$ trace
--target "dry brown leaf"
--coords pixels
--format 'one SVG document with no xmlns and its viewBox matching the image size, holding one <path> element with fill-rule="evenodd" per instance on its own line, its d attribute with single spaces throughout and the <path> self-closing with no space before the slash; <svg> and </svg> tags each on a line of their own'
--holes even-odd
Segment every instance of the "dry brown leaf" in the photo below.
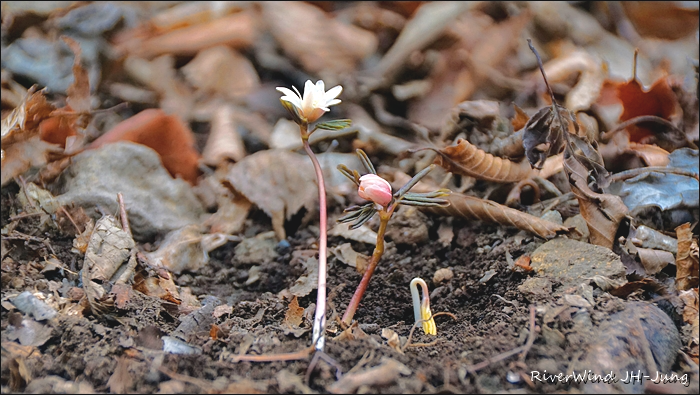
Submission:
<svg viewBox="0 0 700 395">
<path fill-rule="evenodd" d="M 603 246 L 612 249 L 616 233 L 623 218 L 627 215 L 628 209 L 619 196 L 603 193 L 594 192 L 588 182 L 589 178 L 594 178 L 598 184 L 601 179 L 607 177 L 607 172 L 602 165 L 602 160 L 594 147 L 576 136 L 570 134 L 569 139 L 580 142 L 579 148 L 583 147 L 587 151 L 580 154 L 574 153 L 571 145 L 567 145 L 564 155 L 564 167 L 567 173 L 572 191 L 578 199 L 580 212 L 587 224 L 590 232 L 590 240 L 592 244 Z"/>
<path fill-rule="evenodd" d="M 124 61 L 124 68 L 131 77 L 158 93 L 160 107 L 166 114 L 177 114 L 182 120 L 190 120 L 194 111 L 195 103 L 195 97 L 191 88 L 180 79 L 175 68 L 175 57 L 171 54 L 166 54 L 158 57 L 150 61 L 133 56 L 127 57 Z"/>
<path fill-rule="evenodd" d="M 69 87 L 67 91 L 68 96 L 66 101 L 70 109 L 78 113 L 88 114 L 91 109 L 90 90 L 88 72 L 81 66 L 81 57 L 82 51 L 78 42 L 67 36 L 61 36 L 62 40 L 69 46 L 74 55 L 74 62 L 72 70 L 74 77 L 74 81 Z"/>
<path fill-rule="evenodd" d="M 699 305 L 698 288 L 693 288 L 679 293 L 679 298 L 684 302 L 683 315 L 683 320 L 691 326 L 691 336 L 692 340 L 696 345 L 700 343 L 699 316 L 698 311 Z"/>
<path fill-rule="evenodd" d="M 116 49 L 119 53 L 127 54 L 145 58 L 149 58 L 163 54 L 182 55 L 192 55 L 203 49 L 220 45 L 225 45 L 235 48 L 247 48 L 254 42 L 259 33 L 258 16 L 252 9 L 239 12 L 194 25 L 178 29 L 153 37 L 148 28 L 143 26 L 122 33 L 116 39 L 117 44 Z"/>
<path fill-rule="evenodd" d="M 422 98 L 409 103 L 408 116 L 411 121 L 436 130 L 440 127 L 452 108 L 459 103 L 470 98 L 473 94 L 486 79 L 479 74 L 480 70 L 493 68 L 503 61 L 519 42 L 520 33 L 531 19 L 531 13 L 526 10 L 518 15 L 480 31 L 476 29 L 471 29 L 470 34 L 475 34 L 478 39 L 471 37 L 462 38 L 459 45 L 444 51 L 443 64 L 437 63 L 431 72 L 432 88 L 429 93 Z"/>
<path fill-rule="evenodd" d="M 202 243 L 204 235 L 201 232 L 199 225 L 189 225 L 169 233 L 156 251 L 144 254 L 152 266 L 167 268 L 172 273 L 181 274 L 184 270 L 195 272 L 208 263 L 209 257 Z"/>
<path fill-rule="evenodd" d="M 328 388 L 329 392 L 335 394 L 346 394 L 353 393 L 362 386 L 382 386 L 390 384 L 397 380 L 402 375 L 408 375 L 412 372 L 410 368 L 403 364 L 393 359 L 386 357 L 382 357 L 380 365 L 364 370 L 343 375 L 341 379 L 331 384 Z"/>
<path fill-rule="evenodd" d="M 619 118 L 620 123 L 644 116 L 651 116 L 658 117 L 671 122 L 676 118 L 681 111 L 677 96 L 672 91 L 668 78 L 664 77 L 656 81 L 649 90 L 645 91 L 642 84 L 635 78 L 625 83 L 618 84 L 616 90 L 618 100 L 623 104 L 623 111 Z M 652 123 L 642 123 L 644 124 L 626 126 L 626 129 L 630 136 L 630 141 L 645 143 L 651 137 L 655 137 L 660 140 L 667 141 L 670 145 L 681 146 L 685 144 L 685 136 L 682 132 L 674 133 L 673 129 L 661 127 Z M 608 136 L 601 136 L 604 140 Z"/>
<path fill-rule="evenodd" d="M 698 10 L 697 5 L 689 4 L 682 4 L 685 2 L 668 2 L 652 1 L 650 2 L 620 2 L 625 12 L 639 34 L 652 37 L 668 40 L 676 40 L 696 32 L 698 28 Z"/>
<path fill-rule="evenodd" d="M 441 155 L 436 157 L 435 163 L 454 173 L 494 182 L 513 182 L 522 180 L 527 178 L 532 174 L 532 170 L 528 161 L 524 160 L 518 163 L 505 159 L 494 156 L 484 151 L 473 145 L 464 139 L 458 139 L 456 145 L 450 146 L 436 152 Z"/>
<path fill-rule="evenodd" d="M 580 50 L 576 50 L 564 56 L 554 59 L 544 65 L 545 72 L 550 84 L 558 83 L 567 79 L 573 75 L 580 74 L 576 84 L 566 95 L 564 106 L 573 112 L 583 111 L 588 110 L 593 103 L 597 100 L 600 95 L 603 85 L 608 73 L 607 68 L 600 60 L 595 59 L 592 55 L 585 51 Z M 547 92 L 545 100 L 551 101 Z M 537 75 L 539 78 L 539 71 Z"/>
<path fill-rule="evenodd" d="M 344 243 L 336 247 L 332 247 L 329 251 L 334 254 L 337 259 L 346 264 L 352 267 L 356 268 L 358 273 L 364 273 L 369 262 L 369 256 L 356 252 L 352 247 L 350 243 Z"/>
<path fill-rule="evenodd" d="M 305 70 L 314 74 L 326 72 L 337 73 L 354 71 L 357 63 L 375 52 L 378 42 L 373 33 L 352 25 L 347 25 L 337 19 L 332 19 L 324 12 L 313 5 L 302 2 L 262 2 L 263 16 L 271 33 L 283 49 L 286 54 L 300 63 Z"/>
<path fill-rule="evenodd" d="M 304 308 L 299 306 L 297 296 L 294 296 L 290 302 L 286 311 L 285 316 L 284 323 L 293 329 L 299 327 L 303 321 Z"/>
<path fill-rule="evenodd" d="M 227 159 L 231 159 L 238 162 L 246 156 L 245 146 L 234 121 L 231 107 L 227 104 L 221 104 L 214 112 L 211 122 L 211 130 L 205 146 L 202 153 L 202 162 L 213 167 L 217 166 L 223 161 Z"/>
<path fill-rule="evenodd" d="M 155 297 L 180 305 L 182 301 L 172 276 L 168 280 L 161 277 L 143 277 L 139 274 L 137 274 L 134 279 L 134 284 L 133 289 L 138 291 L 146 295 Z"/>
<path fill-rule="evenodd" d="M 226 97 L 239 98 L 252 92 L 260 86 L 260 79 L 252 63 L 245 57 L 227 46 L 216 46 L 199 52 L 195 58 L 180 69 L 185 76 L 188 82 L 198 89 L 205 92 L 214 92 Z"/>
<path fill-rule="evenodd" d="M 524 132 L 522 141 L 528 161 L 536 169 L 541 169 L 547 157 L 560 153 L 565 144 L 565 137 L 562 133 L 568 133 L 572 131 L 578 134 L 579 126 L 572 112 L 556 104 L 559 114 L 555 114 L 553 110 L 553 106 L 547 106 L 542 108 L 531 118 L 528 121 L 524 127 Z M 565 129 L 561 126 L 560 120 L 567 124 Z"/>
<path fill-rule="evenodd" d="M 499 204 L 495 202 L 461 194 L 453 193 L 444 198 L 451 204 L 447 207 L 443 207 L 425 208 L 424 210 L 441 215 L 447 215 L 498 223 L 502 225 L 513 226 L 519 229 L 531 232 L 545 239 L 553 238 L 558 234 L 562 234 L 567 233 L 569 229 L 563 226 Z"/>
<path fill-rule="evenodd" d="M 647 290 L 662 295 L 666 293 L 666 289 L 664 285 L 660 283 L 654 278 L 644 278 L 638 281 L 629 282 L 622 285 L 609 290 L 608 292 L 612 295 L 622 298 L 627 298 L 631 294 L 639 290 Z"/>
<path fill-rule="evenodd" d="M 698 242 L 693 237 L 689 222 L 675 228 L 678 241 L 678 252 L 676 256 L 676 266 L 677 270 L 676 277 L 676 283 L 677 289 L 683 291 L 698 286 L 699 280 L 698 273 L 700 269 L 699 263 Z"/>
<path fill-rule="evenodd" d="M 512 126 L 514 131 L 518 131 L 524 127 L 528 121 L 530 117 L 518 106 L 514 102 L 513 106 L 514 106 L 515 115 L 511 121 Z"/>
<path fill-rule="evenodd" d="M 284 220 L 288 219 L 303 207 L 310 211 L 314 206 L 318 194 L 311 162 L 306 156 L 283 150 L 263 150 L 248 156 L 231 167 L 225 179 L 233 188 L 259 207 L 272 219 L 273 228 L 279 239 L 285 239 Z"/>
<path fill-rule="evenodd" d="M 642 248 L 636 248 L 636 251 L 641 263 L 645 270 L 647 275 L 653 275 L 659 272 L 669 264 L 673 264 L 675 262 L 675 258 L 671 252 L 661 250 Z"/>
<path fill-rule="evenodd" d="M 376 66 L 369 72 L 376 77 L 392 80 L 393 74 L 406 64 L 407 59 L 413 52 L 421 50 L 438 38 L 453 21 L 466 11 L 478 5 L 479 2 L 433 2 L 423 4 L 408 23 L 404 26 L 398 38 Z"/>
<path fill-rule="evenodd" d="M 626 149 L 625 152 L 633 153 L 642 159 L 647 166 L 653 166 L 666 167 L 670 161 L 669 156 L 669 152 L 655 145 L 634 143 L 629 143 L 629 145 Z"/>
</svg>

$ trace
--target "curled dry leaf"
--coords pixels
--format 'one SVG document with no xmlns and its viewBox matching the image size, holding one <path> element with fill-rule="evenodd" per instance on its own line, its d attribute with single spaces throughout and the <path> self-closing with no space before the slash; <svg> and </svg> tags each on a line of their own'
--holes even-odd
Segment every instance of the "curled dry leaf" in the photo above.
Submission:
<svg viewBox="0 0 700 395">
<path fill-rule="evenodd" d="M 682 291 L 698 286 L 699 280 L 698 274 L 700 270 L 699 261 L 698 243 L 693 237 L 689 222 L 676 228 L 676 233 L 678 241 L 678 252 L 676 256 L 676 288 Z"/>
<path fill-rule="evenodd" d="M 518 163 L 505 159 L 494 156 L 484 151 L 473 145 L 464 139 L 458 139 L 456 145 L 450 146 L 440 150 L 435 151 L 440 155 L 436 157 L 435 163 L 443 167 L 447 170 L 455 173 L 493 182 L 513 182 L 522 180 L 527 178 L 533 173 L 529 163 L 524 160 Z"/>
<path fill-rule="evenodd" d="M 442 215 L 456 216 L 468 219 L 474 219 L 496 223 L 508 226 L 513 226 L 519 229 L 531 232 L 543 238 L 547 239 L 552 238 L 559 234 L 567 233 L 569 229 L 563 226 L 499 204 L 495 202 L 461 194 L 453 193 L 444 198 L 451 204 L 446 207 L 423 208 L 423 210 Z"/>
<path fill-rule="evenodd" d="M 225 179 L 233 188 L 259 207 L 270 217 L 277 237 L 281 240 L 285 238 L 284 220 L 291 218 L 302 206 L 311 211 L 317 198 L 317 191 L 311 162 L 305 156 L 284 150 L 263 150 L 248 156 L 231 167 Z"/>
<path fill-rule="evenodd" d="M 226 104 L 221 104 L 214 112 L 211 122 L 211 130 L 205 146 L 202 153 L 202 162 L 210 166 L 218 166 L 223 160 L 230 159 L 237 161 L 243 159 L 246 155 L 244 142 L 239 133 L 233 118 L 233 113 L 231 107 Z"/>
<path fill-rule="evenodd" d="M 313 5 L 302 2 L 265 2 L 260 4 L 263 8 L 263 16 L 271 33 L 288 55 L 299 62 L 305 70 L 312 73 L 327 72 L 336 73 L 354 71 L 357 63 L 375 52 L 378 42 L 373 33 L 352 25 L 347 25 L 336 19 L 332 19 L 324 12 Z"/>
<path fill-rule="evenodd" d="M 193 133 L 185 123 L 176 115 L 168 115 L 161 109 L 147 109 L 121 122 L 105 134 L 93 141 L 89 148 L 97 148 L 109 143 L 120 141 L 130 141 L 150 147 L 158 153 L 164 166 L 173 177 L 181 177 L 192 184 L 196 182 L 199 172 L 198 167 L 199 155 L 194 147 L 195 143 Z"/>
</svg>

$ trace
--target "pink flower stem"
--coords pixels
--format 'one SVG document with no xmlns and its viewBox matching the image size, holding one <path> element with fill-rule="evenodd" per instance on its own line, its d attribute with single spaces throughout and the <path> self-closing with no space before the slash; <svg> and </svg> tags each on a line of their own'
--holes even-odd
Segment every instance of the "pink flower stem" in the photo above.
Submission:
<svg viewBox="0 0 700 395">
<path fill-rule="evenodd" d="M 398 203 L 394 202 L 386 209 L 379 210 L 380 224 L 377 234 L 377 239 L 375 248 L 367 268 L 343 316 L 342 320 L 344 324 L 349 326 L 352 322 L 353 317 L 366 290 L 376 267 L 384 252 L 384 237 L 388 223 Z"/>
<path fill-rule="evenodd" d="M 310 158 L 314 167 L 317 180 L 319 196 L 320 223 L 319 236 L 319 258 L 317 296 L 317 301 L 312 333 L 312 342 L 317 350 L 323 351 L 325 343 L 326 303 L 326 291 L 327 287 L 326 283 L 327 271 L 327 209 L 325 185 L 322 170 L 316 156 L 313 152 L 308 141 L 310 133 L 308 133 L 308 124 L 300 124 L 302 139 L 305 151 Z"/>
</svg>

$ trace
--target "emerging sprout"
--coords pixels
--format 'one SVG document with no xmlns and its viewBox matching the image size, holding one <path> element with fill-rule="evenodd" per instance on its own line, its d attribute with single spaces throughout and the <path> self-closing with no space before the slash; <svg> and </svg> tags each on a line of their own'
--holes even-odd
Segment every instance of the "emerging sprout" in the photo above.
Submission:
<svg viewBox="0 0 700 395">
<path fill-rule="evenodd" d="M 429 292 L 427 285 L 423 279 L 416 277 L 410 283 L 410 288 L 414 312 L 415 323 L 422 321 L 422 327 L 425 334 L 434 335 L 437 333 L 435 321 L 432 317 L 432 313 L 430 309 Z M 419 302 L 419 296 L 418 285 L 422 286 L 422 300 Z"/>
</svg>

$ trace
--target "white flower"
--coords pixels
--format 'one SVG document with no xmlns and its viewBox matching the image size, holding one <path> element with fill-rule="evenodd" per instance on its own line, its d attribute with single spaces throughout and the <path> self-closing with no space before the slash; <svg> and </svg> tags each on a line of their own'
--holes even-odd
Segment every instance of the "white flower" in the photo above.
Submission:
<svg viewBox="0 0 700 395">
<path fill-rule="evenodd" d="M 276 87 L 278 91 L 284 94 L 280 99 L 282 103 L 292 114 L 297 122 L 302 121 L 302 122 L 311 123 L 316 121 L 326 112 L 330 111 L 329 106 L 337 104 L 341 102 L 337 97 L 342 91 L 342 86 L 338 85 L 326 92 L 324 82 L 320 79 L 315 85 L 308 79 L 305 84 L 303 97 L 293 85 L 294 91 L 284 87 Z"/>
</svg>

